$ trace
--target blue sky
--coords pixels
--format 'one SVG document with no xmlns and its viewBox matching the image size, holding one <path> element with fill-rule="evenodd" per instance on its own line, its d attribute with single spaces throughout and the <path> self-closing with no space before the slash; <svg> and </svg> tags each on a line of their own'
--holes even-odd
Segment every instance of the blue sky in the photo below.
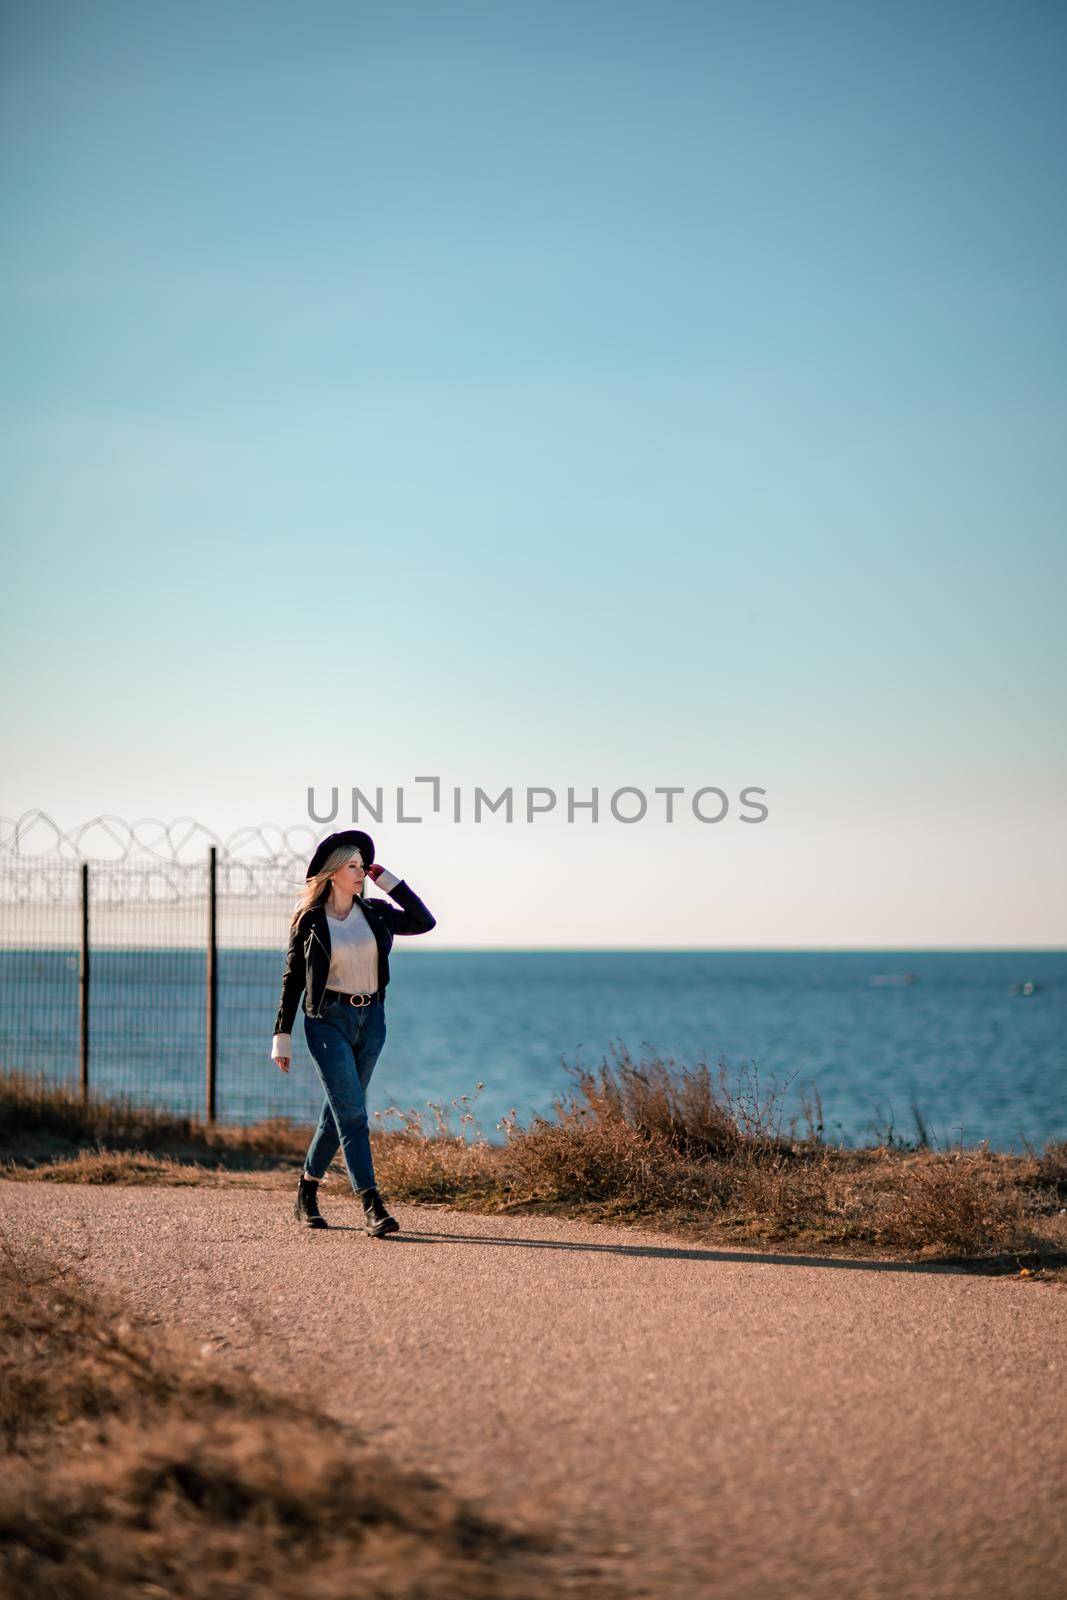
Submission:
<svg viewBox="0 0 1067 1600">
<path fill-rule="evenodd" d="M 680 824 L 379 827 L 379 856 L 449 908 L 441 943 L 1038 945 L 1063 943 L 1065 358 L 1064 9 L 1056 4 L 530 4 L 14 3 L 0 16 L 1 495 L 7 566 L 4 815 L 39 806 L 70 826 L 94 814 L 196 816 L 214 828 L 306 821 L 306 786 L 394 785 L 437 772 L 446 784 L 596 786 L 765 786 L 772 814 L 761 828 Z M 583 891 L 564 914 L 545 882 Z M 634 884 L 664 886 L 635 917 Z"/>
</svg>

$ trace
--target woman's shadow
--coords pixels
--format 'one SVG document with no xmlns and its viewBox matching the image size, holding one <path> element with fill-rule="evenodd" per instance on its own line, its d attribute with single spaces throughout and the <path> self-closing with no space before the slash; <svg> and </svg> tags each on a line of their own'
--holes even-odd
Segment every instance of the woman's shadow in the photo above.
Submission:
<svg viewBox="0 0 1067 1600">
<path fill-rule="evenodd" d="M 1018 1270 L 1018 1256 L 977 1260 L 962 1258 L 943 1258 L 936 1261 L 917 1261 L 842 1257 L 750 1251 L 680 1245 L 676 1247 L 584 1242 L 450 1232 L 442 1230 L 405 1230 L 403 1225 L 400 1232 L 372 1242 L 388 1243 L 392 1249 L 404 1245 L 464 1246 L 468 1245 L 600 1253 L 639 1258 L 787 1266 L 805 1268 L 908 1273 L 966 1275 L 1003 1275 Z M 365 1230 L 357 1224 L 330 1223 L 328 1232 L 353 1232 L 365 1236 Z M 1041 1259 L 1044 1266 L 1067 1266 L 1067 1256 Z"/>
</svg>

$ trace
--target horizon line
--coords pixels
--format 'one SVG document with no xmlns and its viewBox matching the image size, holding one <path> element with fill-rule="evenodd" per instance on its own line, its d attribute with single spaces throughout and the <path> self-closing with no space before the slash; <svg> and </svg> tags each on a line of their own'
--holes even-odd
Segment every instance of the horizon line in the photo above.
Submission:
<svg viewBox="0 0 1067 1600">
<path fill-rule="evenodd" d="M 756 946 L 740 945 L 704 946 L 639 946 L 493 945 L 487 946 L 446 945 L 433 947 L 447 953 L 640 953 L 778 953 L 895 954 L 979 953 L 994 954 L 1054 954 L 1067 955 L 1067 946 L 1026 945 L 846 946 Z"/>
</svg>

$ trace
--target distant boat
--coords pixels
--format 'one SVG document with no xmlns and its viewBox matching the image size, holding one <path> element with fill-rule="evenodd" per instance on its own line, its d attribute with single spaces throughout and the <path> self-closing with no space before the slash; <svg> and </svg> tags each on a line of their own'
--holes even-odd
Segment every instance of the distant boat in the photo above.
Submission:
<svg viewBox="0 0 1067 1600">
<path fill-rule="evenodd" d="M 1012 985 L 1008 992 L 1014 996 L 1023 996 L 1028 997 L 1038 992 L 1040 985 L 1030 980 Z"/>
<path fill-rule="evenodd" d="M 918 975 L 914 973 L 903 973 L 901 974 L 883 974 L 871 976 L 868 982 L 874 986 L 905 986 L 918 982 Z"/>
</svg>

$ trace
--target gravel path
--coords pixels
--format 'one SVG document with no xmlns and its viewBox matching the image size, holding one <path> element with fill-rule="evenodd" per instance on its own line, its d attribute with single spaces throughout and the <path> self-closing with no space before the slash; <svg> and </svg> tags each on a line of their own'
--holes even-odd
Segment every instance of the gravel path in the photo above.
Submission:
<svg viewBox="0 0 1067 1600">
<path fill-rule="evenodd" d="M 621 1575 L 628 1596 L 746 1600 L 936 1600 L 940 1597 L 1052 1600 L 1067 1595 L 1065 1335 L 1067 1295 L 1054 1286 L 873 1262 L 826 1261 L 692 1246 L 661 1234 L 542 1218 L 487 1217 L 394 1203 L 403 1233 L 378 1242 L 363 1235 L 354 1203 L 331 1184 L 322 1208 L 350 1228 L 308 1233 L 291 1220 L 287 1193 L 244 1188 L 114 1188 L 0 1182 L 2 1227 L 66 1257 L 86 1252 L 83 1271 L 124 1294 L 136 1311 L 182 1330 L 271 1385 L 295 1389 L 362 1430 L 401 1463 L 434 1471 L 491 1513 L 547 1519 Z"/>
</svg>

